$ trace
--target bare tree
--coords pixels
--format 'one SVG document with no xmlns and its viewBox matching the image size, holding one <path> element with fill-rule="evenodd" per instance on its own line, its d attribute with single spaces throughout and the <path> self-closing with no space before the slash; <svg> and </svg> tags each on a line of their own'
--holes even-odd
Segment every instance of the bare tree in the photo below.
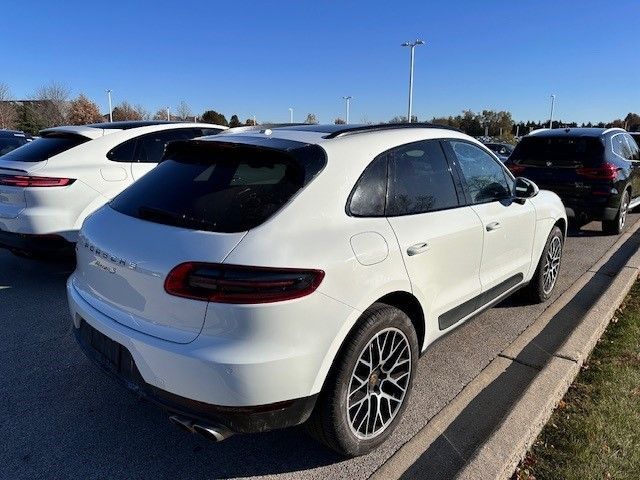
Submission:
<svg viewBox="0 0 640 480">
<path fill-rule="evenodd" d="M 310 124 L 318 124 L 318 120 L 316 114 L 310 113 L 309 113 L 306 118 L 305 123 Z"/>
<path fill-rule="evenodd" d="M 140 104 L 137 104 L 132 108 L 136 111 L 140 118 L 140 120 L 149 120 L 151 117 L 150 113 Z"/>
<path fill-rule="evenodd" d="M 155 120 L 167 120 L 167 109 L 165 108 L 161 108 L 153 115 L 152 119 Z"/>
<path fill-rule="evenodd" d="M 112 116 L 114 121 L 139 120 L 143 120 L 143 115 L 139 110 L 139 106 L 135 107 L 126 101 L 123 101 L 113 109 Z"/>
<path fill-rule="evenodd" d="M 84 94 L 80 94 L 78 97 L 70 102 L 68 118 L 70 124 L 77 125 L 82 125 L 96 122 L 100 122 L 103 118 L 96 103 L 93 102 L 87 98 Z"/>
<path fill-rule="evenodd" d="M 37 102 L 34 107 L 35 112 L 43 126 L 48 127 L 59 125 L 66 123 L 68 113 L 70 90 L 64 85 L 55 81 L 42 86 L 36 90 L 33 96 Z"/>
<path fill-rule="evenodd" d="M 15 128 L 15 124 L 17 119 L 17 111 L 15 105 L 9 102 L 12 100 L 12 95 L 9 87 L 7 84 L 0 82 L 0 128 Z"/>
<path fill-rule="evenodd" d="M 193 117 L 193 114 L 190 108 L 187 103 L 183 100 L 179 103 L 179 104 L 176 109 L 176 116 L 180 120 L 187 120 L 191 117 Z"/>
</svg>

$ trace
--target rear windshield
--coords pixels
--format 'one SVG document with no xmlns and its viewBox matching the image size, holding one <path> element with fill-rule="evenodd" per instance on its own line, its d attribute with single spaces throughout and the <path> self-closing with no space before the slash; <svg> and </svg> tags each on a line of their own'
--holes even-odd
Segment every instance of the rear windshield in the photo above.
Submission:
<svg viewBox="0 0 640 480">
<path fill-rule="evenodd" d="M 19 137 L 0 137 L 0 157 L 12 151 L 28 142 L 25 137 Z"/>
<path fill-rule="evenodd" d="M 88 138 L 80 135 L 61 133 L 49 133 L 44 136 L 32 141 L 20 148 L 12 151 L 3 156 L 2 159 L 6 160 L 22 162 L 40 162 L 90 140 Z"/>
<path fill-rule="evenodd" d="M 599 138 L 589 137 L 525 137 L 518 144 L 510 157 L 510 161 L 516 164 L 531 166 L 554 167 L 571 167 L 597 164 L 602 161 L 604 153 L 604 147 Z"/>
<path fill-rule="evenodd" d="M 157 167 L 119 195 L 110 203 L 111 207 L 120 213 L 152 222 L 193 229 L 217 232 L 239 232 L 248 230 L 262 224 L 283 206 L 297 192 L 312 180 L 324 165 L 325 159 L 323 150 L 316 146 L 309 146 L 288 152 L 245 145 L 241 146 L 208 142 L 183 142 L 186 147 L 169 150 L 167 157 Z"/>
</svg>

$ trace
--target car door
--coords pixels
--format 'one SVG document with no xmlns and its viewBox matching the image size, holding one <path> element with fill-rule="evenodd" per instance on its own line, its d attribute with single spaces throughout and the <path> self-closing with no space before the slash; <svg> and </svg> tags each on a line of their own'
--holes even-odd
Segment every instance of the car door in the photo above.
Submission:
<svg viewBox="0 0 640 480">
<path fill-rule="evenodd" d="M 182 140 L 187 140 L 200 135 L 201 130 L 197 130 L 193 128 L 179 128 L 159 131 L 144 135 L 137 138 L 135 150 L 130 168 L 133 179 L 136 181 L 155 167 L 163 157 L 167 143 L 171 141 Z"/>
<path fill-rule="evenodd" d="M 439 141 L 431 140 L 404 145 L 388 152 L 388 183 L 386 215 L 396 235 L 411 283 L 413 292 L 425 308 L 425 318 L 437 321 L 440 331 L 449 328 L 475 310 L 478 296 L 481 291 L 479 275 L 482 252 L 482 224 L 472 208 L 464 204 L 461 187 L 457 174 L 449 164 Z"/>
<path fill-rule="evenodd" d="M 465 185 L 465 192 L 471 207 L 482 223 L 484 237 L 480 273 L 480 281 L 483 293 L 482 303 L 488 303 L 518 284 L 523 282 L 533 265 L 532 252 L 536 223 L 535 208 L 530 201 L 515 201 L 513 197 L 513 179 L 501 163 L 484 149 L 470 142 L 450 139 L 446 142 L 449 154 L 455 156 L 461 177 Z"/>
</svg>

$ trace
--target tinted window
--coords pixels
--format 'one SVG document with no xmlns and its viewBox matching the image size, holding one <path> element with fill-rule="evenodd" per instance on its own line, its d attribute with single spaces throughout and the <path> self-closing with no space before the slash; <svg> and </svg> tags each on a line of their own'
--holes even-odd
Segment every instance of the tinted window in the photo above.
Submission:
<svg viewBox="0 0 640 480">
<path fill-rule="evenodd" d="M 640 160 L 640 148 L 637 143 L 635 139 L 630 135 L 626 135 L 626 137 L 631 155 L 631 160 Z"/>
<path fill-rule="evenodd" d="M 624 134 L 615 134 L 611 139 L 613 152 L 617 155 L 625 159 L 630 160 L 632 155 L 628 144 L 626 141 Z"/>
<path fill-rule="evenodd" d="M 320 147 L 305 147 L 293 152 L 288 152 L 236 145 L 232 148 L 204 141 L 207 145 L 195 143 L 168 153 L 168 158 L 113 200 L 110 207 L 124 214 L 149 221 L 187 228 L 221 232 L 237 232 L 249 230 L 263 223 L 284 205 L 294 194 L 315 177 L 324 165 L 325 157 Z"/>
<path fill-rule="evenodd" d="M 443 151 L 438 141 L 424 141 L 404 146 L 389 152 L 389 186 L 387 210 L 387 215 L 398 215 L 415 214 L 454 207 L 459 205 L 458 199 L 454 184 L 452 173 Z"/>
<path fill-rule="evenodd" d="M 503 167 L 493 157 L 483 150 L 475 145 L 468 143 L 455 141 L 451 140 L 450 143 L 457 158 L 469 191 L 472 203 L 483 203 L 495 201 L 511 197 L 512 193 L 512 179 L 506 175 Z"/>
<path fill-rule="evenodd" d="M 0 157 L 14 150 L 19 147 L 28 143 L 26 137 L 0 137 Z"/>
<path fill-rule="evenodd" d="M 194 129 L 174 129 L 170 130 L 165 130 L 142 136 L 137 139 L 136 148 L 133 162 L 154 163 L 159 163 L 164 154 L 166 145 L 170 141 L 191 139 L 199 135 L 202 131 Z"/>
<path fill-rule="evenodd" d="M 132 162 L 134 157 L 135 147 L 137 139 L 134 138 L 123 143 L 114 148 L 107 153 L 107 158 L 112 161 L 125 162 Z"/>
<path fill-rule="evenodd" d="M 604 153 L 604 147 L 599 138 L 591 137 L 539 137 L 534 136 L 523 138 L 518 144 L 510 157 L 509 161 L 516 164 L 531 166 L 554 167 L 574 167 L 584 165 L 596 165 L 602 161 Z"/>
<path fill-rule="evenodd" d="M 384 216 L 387 188 L 387 155 L 385 154 L 375 159 L 365 170 L 354 188 L 351 198 L 349 212 L 355 216 Z"/>
<path fill-rule="evenodd" d="M 2 157 L 5 160 L 24 162 L 39 162 L 77 146 L 89 140 L 88 138 L 79 135 L 55 133 L 57 134 L 50 134 L 34 140 L 24 145 L 20 148 L 11 151 Z"/>
</svg>

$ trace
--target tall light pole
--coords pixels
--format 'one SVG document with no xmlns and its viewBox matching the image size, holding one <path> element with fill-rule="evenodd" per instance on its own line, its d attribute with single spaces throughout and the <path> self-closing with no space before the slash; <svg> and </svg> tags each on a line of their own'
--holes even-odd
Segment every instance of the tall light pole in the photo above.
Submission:
<svg viewBox="0 0 640 480">
<path fill-rule="evenodd" d="M 555 99 L 556 97 L 553 93 L 550 98 L 551 98 L 550 117 L 549 125 L 549 129 L 552 129 L 553 127 L 553 119 L 554 109 Z"/>
<path fill-rule="evenodd" d="M 401 45 L 403 47 L 410 47 L 410 67 L 409 88 L 408 111 L 408 122 L 411 123 L 412 121 L 412 105 L 413 87 L 414 65 L 414 60 L 415 56 L 414 51 L 416 46 L 426 43 L 422 40 L 418 39 L 412 42 L 406 42 Z"/>
<path fill-rule="evenodd" d="M 112 113 L 112 102 L 111 95 L 112 91 L 111 89 L 107 89 L 106 92 L 108 96 L 109 116 L 109 122 L 111 123 L 113 122 Z"/>
<path fill-rule="evenodd" d="M 345 99 L 346 107 L 346 112 L 345 123 L 348 124 L 349 124 L 350 103 L 350 100 L 354 97 L 350 96 L 343 96 L 344 101 Z"/>
<path fill-rule="evenodd" d="M 289 108 L 290 116 L 290 123 L 293 123 L 293 108 Z"/>
<path fill-rule="evenodd" d="M 170 107 L 166 107 L 167 119 L 167 121 L 170 121 Z"/>
</svg>

